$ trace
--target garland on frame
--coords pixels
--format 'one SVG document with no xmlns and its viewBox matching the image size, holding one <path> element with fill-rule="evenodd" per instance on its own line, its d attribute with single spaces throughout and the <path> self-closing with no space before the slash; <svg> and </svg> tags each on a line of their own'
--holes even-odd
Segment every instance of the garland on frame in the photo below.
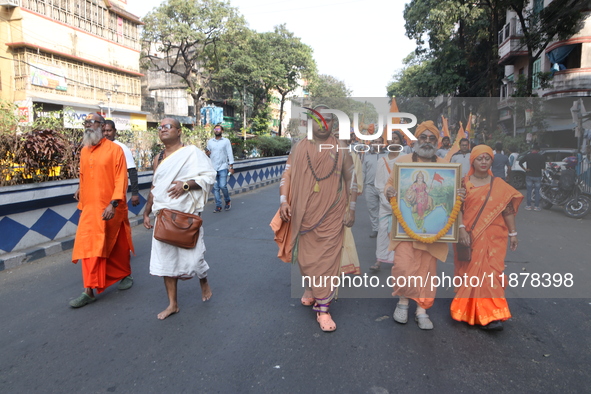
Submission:
<svg viewBox="0 0 591 394">
<path fill-rule="evenodd" d="M 407 225 L 403 217 L 398 205 L 396 197 L 393 197 L 390 201 L 392 207 L 393 213 L 402 227 L 406 234 L 410 236 L 413 239 L 420 242 L 429 244 L 433 243 L 437 241 L 446 234 L 453 224 L 457 218 L 461 209 L 462 203 L 460 196 L 457 196 L 454 205 L 453 209 L 450 215 L 446 224 L 436 235 L 432 236 L 424 237 L 417 234 Z"/>
</svg>

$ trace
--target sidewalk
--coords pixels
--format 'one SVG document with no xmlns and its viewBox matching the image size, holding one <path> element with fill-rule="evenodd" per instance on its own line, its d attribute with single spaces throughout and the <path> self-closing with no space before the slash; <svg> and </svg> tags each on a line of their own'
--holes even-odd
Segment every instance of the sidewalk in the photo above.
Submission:
<svg viewBox="0 0 591 394">
<path fill-rule="evenodd" d="M 63 251 L 72 249 L 74 244 L 74 236 L 70 236 L 53 241 L 45 243 L 26 249 L 0 255 L 0 271 L 16 267 Z M 228 193 L 232 196 L 251 191 L 279 182 L 280 178 L 265 181 L 239 189 L 234 189 Z M 130 218 L 130 226 L 134 227 L 143 223 L 143 216 L 139 216 Z M 209 197 L 208 202 L 213 201 L 213 191 Z M 206 209 L 209 209 L 209 205 L 206 205 Z"/>
</svg>

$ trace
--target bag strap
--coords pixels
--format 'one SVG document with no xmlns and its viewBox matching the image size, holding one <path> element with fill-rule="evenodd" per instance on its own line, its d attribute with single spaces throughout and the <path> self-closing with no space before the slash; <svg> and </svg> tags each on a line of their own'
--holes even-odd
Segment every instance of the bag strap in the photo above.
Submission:
<svg viewBox="0 0 591 394">
<path fill-rule="evenodd" d="M 388 162 L 386 158 L 387 157 L 383 157 L 383 159 L 384 161 L 389 174 L 391 173 L 391 170 L 388 164 Z"/>
<path fill-rule="evenodd" d="M 488 193 L 484 202 L 478 214 L 471 227 L 470 232 L 471 233 L 474 229 L 476 225 L 478 220 L 480 217 L 488 201 L 492 190 L 493 182 L 495 177 L 493 176 L 491 176 L 490 188 L 489 189 Z"/>
</svg>

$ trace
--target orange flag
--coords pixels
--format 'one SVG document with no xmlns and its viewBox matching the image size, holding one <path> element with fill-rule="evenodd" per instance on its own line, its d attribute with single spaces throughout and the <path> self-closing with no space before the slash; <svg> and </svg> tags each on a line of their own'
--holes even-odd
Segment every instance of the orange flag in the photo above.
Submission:
<svg viewBox="0 0 591 394">
<path fill-rule="evenodd" d="M 445 157 L 445 162 L 449 162 L 451 158 L 455 153 L 459 151 L 459 147 L 460 141 L 463 138 L 467 138 L 463 126 L 462 122 L 460 122 L 460 128 L 457 135 L 455 140 L 452 146 Z"/>
<path fill-rule="evenodd" d="M 391 104 L 389 112 L 391 113 L 395 113 L 399 112 L 399 111 L 395 97 L 393 96 L 391 100 Z M 404 140 L 405 138 L 406 144 L 410 146 L 411 140 L 407 137 L 405 133 L 402 133 Z M 400 123 L 400 118 L 395 117 L 392 119 L 393 123 Z M 383 132 L 383 137 L 385 143 L 386 141 L 386 135 L 387 125 Z"/>
<path fill-rule="evenodd" d="M 464 138 L 471 138 L 473 137 L 471 128 L 472 122 L 472 113 L 470 113 L 467 123 L 466 128 L 466 137 Z"/>
</svg>

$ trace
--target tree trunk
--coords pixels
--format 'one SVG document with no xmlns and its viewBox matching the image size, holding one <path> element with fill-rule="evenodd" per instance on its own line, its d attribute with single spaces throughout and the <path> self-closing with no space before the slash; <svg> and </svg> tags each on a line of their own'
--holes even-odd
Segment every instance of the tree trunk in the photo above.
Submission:
<svg viewBox="0 0 591 394">
<path fill-rule="evenodd" d="M 194 107 L 195 111 L 195 118 L 194 125 L 196 126 L 200 126 L 201 124 L 200 119 L 201 121 L 201 112 L 200 114 L 201 106 L 201 101 L 200 99 L 202 95 L 203 91 L 201 88 L 196 91 L 196 93 L 193 89 L 190 94 L 193 100 Z"/>
<path fill-rule="evenodd" d="M 531 97 L 533 91 L 532 87 L 533 77 L 533 64 L 536 60 L 533 55 L 532 51 L 529 47 L 528 50 L 528 65 L 527 80 L 526 93 L 526 97 Z"/>
<path fill-rule="evenodd" d="M 283 94 L 282 92 L 281 97 L 280 112 L 279 117 L 279 121 L 278 136 L 282 137 L 282 127 L 283 113 L 283 109 L 284 107 L 286 94 Z"/>
</svg>

